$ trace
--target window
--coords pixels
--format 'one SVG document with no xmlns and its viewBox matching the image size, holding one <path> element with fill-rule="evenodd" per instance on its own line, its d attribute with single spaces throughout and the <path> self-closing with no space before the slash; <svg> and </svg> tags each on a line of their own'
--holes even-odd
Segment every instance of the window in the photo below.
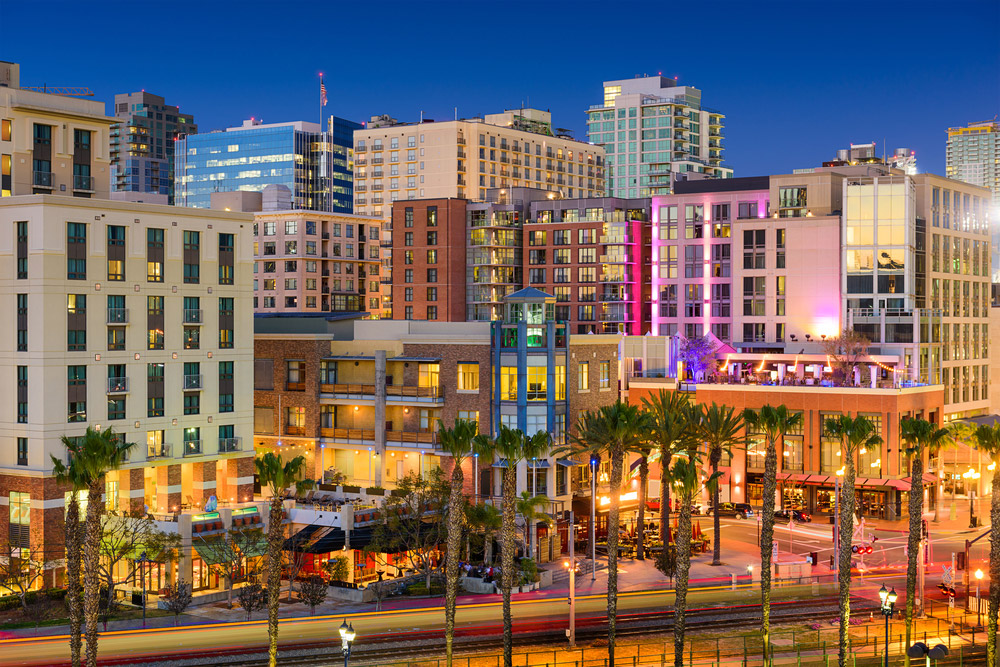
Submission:
<svg viewBox="0 0 1000 667">
<path fill-rule="evenodd" d="M 426 227 L 436 227 L 438 218 L 438 210 L 436 206 L 431 206 L 427 208 L 427 216 Z"/>
<path fill-rule="evenodd" d="M 124 256 L 125 234 L 125 227 L 116 225 L 107 225 L 107 232 L 108 255 L 107 266 L 107 279 L 110 281 L 121 281 L 125 279 L 125 265 Z"/>
<path fill-rule="evenodd" d="M 605 389 L 610 388 L 610 361 L 600 361 L 600 388 Z"/>
<path fill-rule="evenodd" d="M 427 231 L 427 245 L 437 245 L 437 231 Z"/>
<path fill-rule="evenodd" d="M 517 374 L 517 367 L 503 366 L 500 369 L 500 396 L 501 400 L 506 400 L 513 401 L 517 400 L 517 385 L 518 381 Z"/>
<path fill-rule="evenodd" d="M 765 342 L 765 327 L 764 323 L 744 323 L 743 328 L 743 342 Z"/>
<path fill-rule="evenodd" d="M 765 269 L 765 230 L 759 229 L 757 230 L 744 230 L 744 269 Z"/>
<path fill-rule="evenodd" d="M 437 264 L 437 249 L 430 249 L 426 251 L 426 264 Z"/>
<path fill-rule="evenodd" d="M 8 542 L 12 548 L 30 548 L 30 511 L 31 501 L 30 494 L 24 492 L 10 491 L 9 496 L 9 529 L 10 533 Z"/>
<path fill-rule="evenodd" d="M 407 207 L 404 211 L 404 227 L 408 228 L 413 227 L 414 221 L 414 213 L 413 208 Z"/>
<path fill-rule="evenodd" d="M 291 391 L 304 391 L 305 387 L 306 365 L 304 360 L 288 360 L 286 363 L 286 390 Z"/>
<path fill-rule="evenodd" d="M 163 311 L 163 296 L 147 296 L 147 348 L 151 350 L 160 350 L 164 349 Z"/>
<path fill-rule="evenodd" d="M 293 235 L 297 234 L 297 221 L 292 220 L 290 221 L 285 221 L 285 235 Z"/>
<path fill-rule="evenodd" d="M 16 457 L 17 461 L 16 464 L 20 466 L 28 466 L 28 439 L 25 437 L 18 437 L 16 444 Z"/>
<path fill-rule="evenodd" d="M 479 364 L 476 362 L 459 362 L 457 367 L 458 381 L 458 391 L 470 391 L 479 392 Z"/>
<path fill-rule="evenodd" d="M 195 415 L 200 414 L 200 394 L 196 393 L 186 393 L 183 398 L 183 415 Z"/>
<path fill-rule="evenodd" d="M 67 223 L 67 280 L 86 280 L 86 258 L 87 254 L 86 243 L 86 225 L 82 223 Z"/>
<path fill-rule="evenodd" d="M 437 306 L 427 306 L 427 313 L 426 320 L 436 320 L 438 317 L 438 311 Z"/>
<path fill-rule="evenodd" d="M 578 381 L 578 389 L 581 391 L 585 391 L 589 390 L 589 362 L 579 362 Z"/>
<path fill-rule="evenodd" d="M 16 300 L 17 304 L 17 351 L 27 351 L 28 347 L 27 342 L 27 320 L 28 298 L 28 294 L 17 294 Z"/>
<path fill-rule="evenodd" d="M 409 302 L 413 301 L 413 287 L 405 287 L 404 290 L 404 301 Z"/>
<path fill-rule="evenodd" d="M 478 425 L 479 421 L 479 411 L 461 410 L 457 411 L 457 418 L 461 420 L 472 422 Z"/>
<path fill-rule="evenodd" d="M 528 401 L 543 401 L 547 399 L 547 366 L 528 366 L 526 370 L 527 372 L 527 392 L 526 397 Z"/>
<path fill-rule="evenodd" d="M 200 280 L 200 232 L 194 231 L 183 231 L 183 253 L 184 257 L 183 274 L 183 282 L 189 284 L 197 284 Z"/>
<path fill-rule="evenodd" d="M 17 393 L 17 423 L 27 423 L 28 419 L 28 367 L 19 365 L 16 370 L 17 378 L 17 383 L 16 387 Z"/>
<path fill-rule="evenodd" d="M 27 240 L 28 242 L 28 223 L 25 221 L 19 221 L 15 223 L 16 233 L 17 259 L 17 279 L 26 279 L 28 275 Z M 9 125 L 10 121 L 4 120 L 3 122 Z M 9 171 L 4 173 L 9 176 Z M 6 155 L 4 159 L 9 159 Z"/>
<path fill-rule="evenodd" d="M 440 364 L 436 363 L 422 363 L 418 365 L 418 387 L 425 388 L 431 388 L 435 390 L 439 390 L 440 384 L 439 378 L 440 372 Z"/>
<path fill-rule="evenodd" d="M 126 399 L 122 397 L 108 398 L 108 420 L 125 420 L 126 404 Z"/>
</svg>

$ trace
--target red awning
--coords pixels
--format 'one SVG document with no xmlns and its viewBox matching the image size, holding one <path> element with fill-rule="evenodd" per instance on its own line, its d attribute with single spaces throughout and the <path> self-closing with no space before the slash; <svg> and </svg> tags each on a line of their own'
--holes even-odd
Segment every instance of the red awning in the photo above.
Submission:
<svg viewBox="0 0 1000 667">
<path fill-rule="evenodd" d="M 888 479 L 886 486 L 897 490 L 906 491 L 910 490 L 911 487 L 909 481 L 898 479 Z"/>
<path fill-rule="evenodd" d="M 807 484 L 815 484 L 820 485 L 829 483 L 833 478 L 823 475 L 810 475 L 806 481 Z"/>
</svg>

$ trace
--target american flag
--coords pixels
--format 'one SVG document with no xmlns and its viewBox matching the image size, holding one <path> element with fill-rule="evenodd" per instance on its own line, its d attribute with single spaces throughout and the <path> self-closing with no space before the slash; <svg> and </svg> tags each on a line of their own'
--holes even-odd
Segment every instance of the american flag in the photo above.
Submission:
<svg viewBox="0 0 1000 667">
<path fill-rule="evenodd" d="M 327 90 L 324 83 L 321 78 L 320 91 L 321 106 L 327 106 Z"/>
</svg>

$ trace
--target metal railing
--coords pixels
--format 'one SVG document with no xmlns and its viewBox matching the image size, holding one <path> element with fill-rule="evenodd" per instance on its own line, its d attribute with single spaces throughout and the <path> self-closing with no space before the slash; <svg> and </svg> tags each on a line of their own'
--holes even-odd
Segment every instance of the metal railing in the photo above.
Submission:
<svg viewBox="0 0 1000 667">
<path fill-rule="evenodd" d="M 111 325 L 116 324 L 127 324 L 129 320 L 128 315 L 128 309 L 124 308 L 107 308 L 107 324 Z"/>
<path fill-rule="evenodd" d="M 109 377 L 107 381 L 107 393 L 112 394 L 129 393 L 129 377 Z"/>
<path fill-rule="evenodd" d="M 184 309 L 183 314 L 183 324 L 202 324 L 203 320 L 203 311 L 200 309 Z"/>
<path fill-rule="evenodd" d="M 218 442 L 218 453 L 228 453 L 241 451 L 241 437 L 233 437 L 231 438 L 220 438 Z"/>
<path fill-rule="evenodd" d="M 73 189 L 83 191 L 94 191 L 94 180 L 93 176 L 73 175 Z"/>
<path fill-rule="evenodd" d="M 37 187 L 45 187 L 49 188 L 53 187 L 53 173 L 45 171 L 33 171 L 33 185 Z"/>
<path fill-rule="evenodd" d="M 200 374 L 196 375 L 184 375 L 183 388 L 185 391 L 190 390 L 201 390 L 203 383 L 203 376 Z"/>
<path fill-rule="evenodd" d="M 154 445 L 147 445 L 147 459 L 152 460 L 157 459 L 172 458 L 172 446 L 168 443 L 162 443 Z"/>
<path fill-rule="evenodd" d="M 188 440 L 184 441 L 183 456 L 195 456 L 200 455 L 203 453 L 201 440 Z"/>
</svg>

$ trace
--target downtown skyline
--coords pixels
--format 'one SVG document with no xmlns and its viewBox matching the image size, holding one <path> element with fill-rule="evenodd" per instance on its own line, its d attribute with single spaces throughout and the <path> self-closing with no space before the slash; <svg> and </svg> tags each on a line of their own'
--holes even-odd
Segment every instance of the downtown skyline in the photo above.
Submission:
<svg viewBox="0 0 1000 667">
<path fill-rule="evenodd" d="M 318 11 L 312 3 L 288 2 L 285 14 L 267 16 L 271 33 L 297 40 L 294 52 L 272 51 L 265 66 L 255 40 L 247 40 L 266 4 L 250 3 L 251 11 L 236 13 L 231 3 L 219 2 L 183 29 L 184 19 L 173 23 L 165 35 L 178 59 L 121 59 L 115 67 L 96 67 L 85 59 L 76 62 L 62 58 L 63 49 L 38 53 L 27 34 L 11 34 L 1 58 L 23 63 L 22 84 L 89 86 L 98 100 L 110 103 L 115 94 L 145 90 L 162 96 L 198 118 L 201 132 L 237 126 L 250 116 L 274 122 L 319 120 L 319 72 L 323 72 L 329 95 L 324 113 L 362 122 L 382 112 L 410 122 L 423 117 L 443 120 L 478 116 L 524 105 L 551 110 L 554 124 L 586 140 L 586 108 L 601 101 L 603 81 L 659 72 L 702 90 L 705 104 L 727 114 L 725 165 L 738 176 L 785 173 L 830 159 L 850 143 L 877 142 L 879 151 L 905 147 L 916 151 L 918 170 L 944 173 L 946 128 L 995 117 L 1000 99 L 1000 55 L 993 46 L 1000 31 L 1000 11 L 990 3 L 962 2 L 955 11 L 977 16 L 978 37 L 963 39 L 963 49 L 933 49 L 921 47 L 939 38 L 940 19 L 932 4 L 906 5 L 884 2 L 874 6 L 845 3 L 811 7 L 774 2 L 752 11 L 735 4 L 721 3 L 722 15 L 706 16 L 696 8 L 665 15 L 657 9 L 627 3 L 613 16 L 596 4 L 551 3 L 528 23 L 508 5 L 488 2 L 456 12 L 459 3 L 435 2 L 424 15 L 415 15 L 403 5 L 390 4 L 377 30 L 362 6 L 337 6 L 329 10 L 342 31 L 332 25 L 329 39 L 302 40 L 302 15 Z M 123 3 L 97 2 L 85 12 L 60 1 L 67 11 L 55 12 L 52 28 L 80 48 Z M 524 37 L 521 65 L 470 39 L 475 27 L 508 19 Z M 26 18 L 31 7 L 4 0 L 2 13 L 14 23 Z M 589 35 L 595 22 L 603 24 L 601 58 L 581 35 Z M 430 40 L 392 38 L 403 27 Z M 780 33 L 791 11 L 799 28 Z M 435 40 L 435 35 L 464 35 L 450 43 Z M 644 38 L 632 34 L 640 24 L 649 34 Z M 929 90 L 944 87 L 953 92 L 937 96 Z M 512 42 L 505 49 L 512 55 L 519 51 Z"/>
</svg>

